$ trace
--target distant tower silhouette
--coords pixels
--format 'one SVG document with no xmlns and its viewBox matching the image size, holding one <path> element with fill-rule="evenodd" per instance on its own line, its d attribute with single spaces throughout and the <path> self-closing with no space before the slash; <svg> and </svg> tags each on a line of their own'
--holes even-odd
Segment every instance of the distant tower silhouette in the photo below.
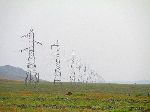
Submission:
<svg viewBox="0 0 150 112">
<path fill-rule="evenodd" d="M 21 38 L 28 38 L 29 42 L 29 47 L 25 48 L 26 49 L 21 50 L 21 52 L 26 51 L 28 51 L 27 68 L 25 82 L 26 86 L 29 84 L 34 83 L 36 85 L 39 81 L 39 73 L 36 72 L 35 56 L 35 44 L 39 44 L 42 45 L 42 43 L 35 41 L 35 39 L 33 29 L 30 29 L 30 32 L 27 34 L 22 36 Z"/>
<path fill-rule="evenodd" d="M 96 78 L 96 74 L 95 74 L 93 69 L 90 70 L 90 74 L 91 80 L 90 81 L 91 83 L 95 83 L 97 79 Z"/>
<path fill-rule="evenodd" d="M 86 64 L 83 69 L 83 83 L 87 83 L 88 81 L 88 72 Z"/>
<path fill-rule="evenodd" d="M 70 82 L 75 82 L 76 80 L 76 58 L 75 51 L 72 51 L 71 60 L 71 64 L 70 66 L 71 70 L 70 77 Z"/>
<path fill-rule="evenodd" d="M 80 62 L 77 67 L 78 73 L 79 73 L 78 78 L 78 82 L 82 82 L 83 81 L 82 72 L 81 73 L 82 66 Z"/>
<path fill-rule="evenodd" d="M 55 85 L 56 83 L 57 82 L 61 83 L 61 75 L 62 75 L 61 71 L 61 67 L 60 54 L 60 46 L 58 40 L 57 41 L 55 44 L 51 45 L 51 50 L 54 50 L 56 53 L 55 60 L 56 64 L 55 69 L 54 82 Z"/>
</svg>

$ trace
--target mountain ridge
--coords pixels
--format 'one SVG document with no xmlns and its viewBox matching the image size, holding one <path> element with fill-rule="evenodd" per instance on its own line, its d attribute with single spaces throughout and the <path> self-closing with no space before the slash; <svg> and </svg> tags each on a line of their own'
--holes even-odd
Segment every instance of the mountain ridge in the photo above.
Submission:
<svg viewBox="0 0 150 112">
<path fill-rule="evenodd" d="M 6 65 L 4 66 L 0 66 L 0 79 L 4 79 L 13 80 L 23 81 L 25 79 L 26 75 L 26 71 L 21 68 L 12 66 L 10 65 Z"/>
<path fill-rule="evenodd" d="M 5 66 L 0 66 L 0 79 L 12 80 L 17 81 L 24 81 L 26 77 L 26 71 L 23 69 L 19 67 L 15 67 L 10 65 L 3 65 Z M 47 81 L 45 80 L 39 79 L 41 80 L 39 81 Z"/>
</svg>

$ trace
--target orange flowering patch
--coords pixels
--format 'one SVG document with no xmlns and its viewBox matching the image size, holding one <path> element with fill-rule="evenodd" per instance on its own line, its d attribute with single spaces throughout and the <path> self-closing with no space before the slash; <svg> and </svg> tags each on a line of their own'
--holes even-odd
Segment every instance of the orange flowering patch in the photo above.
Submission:
<svg viewBox="0 0 150 112">
<path fill-rule="evenodd" d="M 18 95 L 23 96 L 32 96 L 34 94 L 32 92 L 28 91 L 22 91 L 18 93 Z"/>
<path fill-rule="evenodd" d="M 17 108 L 15 107 L 5 107 L 1 106 L 0 108 L 0 112 L 17 112 Z"/>
</svg>

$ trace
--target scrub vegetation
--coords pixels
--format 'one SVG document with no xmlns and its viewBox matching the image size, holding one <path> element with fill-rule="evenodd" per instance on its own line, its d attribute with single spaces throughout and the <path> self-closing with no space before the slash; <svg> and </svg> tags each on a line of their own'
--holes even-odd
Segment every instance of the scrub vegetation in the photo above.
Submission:
<svg viewBox="0 0 150 112">
<path fill-rule="evenodd" d="M 75 84 L 67 83 L 62 83 L 62 85 L 59 84 L 55 85 L 53 83 L 45 82 L 40 82 L 35 89 L 33 85 L 26 87 L 23 82 L 16 81 L 0 80 L 0 112 L 150 112 L 150 97 L 148 94 L 150 91 L 150 84 L 145 84 L 141 85 L 137 84 L 99 84 L 93 83 L 89 84 L 73 83 Z"/>
</svg>

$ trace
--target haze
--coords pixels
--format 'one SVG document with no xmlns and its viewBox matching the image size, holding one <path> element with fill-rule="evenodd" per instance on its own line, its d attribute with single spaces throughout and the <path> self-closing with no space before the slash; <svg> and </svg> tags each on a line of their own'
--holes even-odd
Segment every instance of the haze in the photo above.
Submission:
<svg viewBox="0 0 150 112">
<path fill-rule="evenodd" d="M 66 73 L 67 61 L 70 57 L 73 49 L 75 51 L 77 56 L 81 58 L 82 62 L 94 69 L 107 81 L 123 81 L 146 80 L 150 80 L 150 20 L 150 0 L 0 0 L 0 65 L 11 65 L 20 67 L 26 69 L 27 52 L 21 53 L 20 50 L 28 46 L 27 40 L 19 38 L 23 35 L 29 32 L 30 28 L 34 28 L 35 36 L 36 40 L 43 42 L 43 46 L 36 46 L 36 61 L 40 75 L 42 79 L 52 80 L 53 76 L 52 71 L 53 71 L 52 64 L 52 59 L 51 54 L 50 45 L 55 43 L 57 39 L 60 41 L 61 46 L 62 72 L 63 70 L 64 81 L 68 81 L 68 71 Z"/>
</svg>

